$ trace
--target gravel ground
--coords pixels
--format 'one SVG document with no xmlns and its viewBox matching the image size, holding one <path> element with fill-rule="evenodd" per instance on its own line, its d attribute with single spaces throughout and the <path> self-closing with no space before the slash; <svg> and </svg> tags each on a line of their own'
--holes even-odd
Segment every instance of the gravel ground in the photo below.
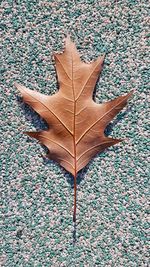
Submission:
<svg viewBox="0 0 150 267">
<path fill-rule="evenodd" d="M 7 0 L 1 2 L 1 88 L 0 105 L 1 121 L 1 166 L 2 170 L 1 201 L 1 237 L 2 241 L 1 250 L 0 266 L 13 267 L 60 267 L 92 267 L 98 266 L 131 267 L 148 266 L 148 220 L 147 216 L 148 210 L 148 107 L 147 98 L 148 70 L 147 66 L 148 50 L 148 1 L 127 0 L 123 1 L 100 1 L 96 0 L 60 1 Z M 62 168 L 52 161 L 42 159 L 47 150 L 38 144 L 35 140 L 23 135 L 23 130 L 32 131 L 46 128 L 45 122 L 27 105 L 23 103 L 19 93 L 14 86 L 15 81 L 46 94 L 53 94 L 57 89 L 56 76 L 52 51 L 62 51 L 64 46 L 63 39 L 67 33 L 70 33 L 80 52 L 83 60 L 89 61 L 106 52 L 104 68 L 96 87 L 96 101 L 98 102 L 110 100 L 135 88 L 135 94 L 130 100 L 127 106 L 108 127 L 106 132 L 109 136 L 125 138 L 125 141 L 96 156 L 80 174 L 78 178 L 78 199 L 76 237 L 76 245 L 73 241 L 75 234 L 72 221 L 73 203 L 73 189 L 71 176 Z"/>
</svg>

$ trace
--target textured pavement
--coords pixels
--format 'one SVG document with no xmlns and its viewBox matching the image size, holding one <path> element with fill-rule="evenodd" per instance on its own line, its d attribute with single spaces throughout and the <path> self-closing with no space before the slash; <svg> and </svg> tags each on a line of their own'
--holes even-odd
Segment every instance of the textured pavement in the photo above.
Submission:
<svg viewBox="0 0 150 267">
<path fill-rule="evenodd" d="M 97 267 L 144 267 L 148 266 L 148 185 L 148 63 L 149 45 L 148 22 L 148 1 L 127 0 L 123 1 L 94 1 L 90 0 L 74 1 L 18 1 L 1 1 L 1 84 L 0 88 L 1 142 L 1 213 L 0 217 L 1 223 L 0 231 L 1 245 L 0 266 L 9 267 Z M 105 52 L 106 56 L 103 71 L 97 84 L 95 98 L 97 103 L 110 100 L 135 88 L 135 93 L 121 113 L 112 122 L 106 130 L 106 134 L 113 137 L 125 138 L 125 141 L 96 156 L 78 176 L 77 205 L 77 220 L 76 233 L 72 222 L 73 204 L 73 187 L 71 175 L 54 162 L 43 158 L 46 153 L 46 148 L 42 146 L 35 140 L 24 135 L 22 131 L 30 131 L 46 129 L 46 124 L 28 105 L 24 104 L 19 93 L 14 86 L 15 80 L 30 88 L 46 94 L 53 94 L 58 88 L 54 63 L 52 53 L 62 51 L 64 46 L 63 39 L 69 32 L 84 60 L 89 62 Z M 76 234 L 76 243 L 74 244 L 75 235 Z"/>
</svg>

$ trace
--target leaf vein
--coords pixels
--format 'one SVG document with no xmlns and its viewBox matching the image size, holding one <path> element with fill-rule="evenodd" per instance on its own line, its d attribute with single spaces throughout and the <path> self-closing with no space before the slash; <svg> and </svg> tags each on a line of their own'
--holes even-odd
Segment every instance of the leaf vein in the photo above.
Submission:
<svg viewBox="0 0 150 267">
<path fill-rule="evenodd" d="M 72 135 L 72 133 L 68 128 L 57 116 L 57 115 L 44 104 L 39 100 L 38 100 L 34 97 L 25 91 L 26 93 L 27 94 L 38 102 L 40 102 L 45 108 L 46 106 L 46 110 L 47 108 L 49 112 L 50 111 L 58 120 L 71 135 Z M 31 101 L 30 100 L 30 102 L 31 102 Z"/>
<path fill-rule="evenodd" d="M 120 105 L 120 103 L 121 105 L 123 101 L 124 103 L 124 100 L 128 98 L 128 94 L 126 97 L 121 100 L 118 104 L 115 105 L 117 106 L 114 106 L 107 112 L 101 117 L 100 118 L 95 121 L 97 122 L 95 122 L 91 125 L 90 126 L 87 130 L 86 128 L 86 130 L 77 141 L 76 144 L 77 145 L 85 135 L 88 131 L 89 132 L 92 127 L 93 127 L 108 114 L 114 109 L 116 109 L 116 107 Z"/>
<path fill-rule="evenodd" d="M 48 140 L 54 143 L 59 146 L 63 149 L 70 154 L 70 156 L 74 158 L 74 155 L 66 148 L 59 143 L 54 141 L 54 140 L 51 139 L 42 135 L 38 135 L 41 136 L 43 138 Z"/>
</svg>

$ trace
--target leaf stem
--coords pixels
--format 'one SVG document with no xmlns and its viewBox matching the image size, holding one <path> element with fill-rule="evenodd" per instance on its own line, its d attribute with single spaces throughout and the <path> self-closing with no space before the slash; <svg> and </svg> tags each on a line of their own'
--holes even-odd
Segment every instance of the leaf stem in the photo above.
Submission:
<svg viewBox="0 0 150 267">
<path fill-rule="evenodd" d="M 77 190 L 77 186 L 76 179 L 77 175 L 75 171 L 74 180 L 74 209 L 73 218 L 73 222 L 76 222 L 76 198 L 77 192 L 76 194 Z"/>
</svg>

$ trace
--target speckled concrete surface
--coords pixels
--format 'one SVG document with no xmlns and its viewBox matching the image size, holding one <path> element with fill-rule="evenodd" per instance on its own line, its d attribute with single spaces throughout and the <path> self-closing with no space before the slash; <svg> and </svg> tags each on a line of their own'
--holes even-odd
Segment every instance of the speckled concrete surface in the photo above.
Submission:
<svg viewBox="0 0 150 267">
<path fill-rule="evenodd" d="M 1 2 L 1 83 L 0 109 L 1 117 L 1 195 L 1 254 L 0 258 L 1 266 L 10 267 L 56 267 L 63 266 L 80 267 L 84 266 L 89 267 L 97 266 L 130 267 L 148 266 L 148 216 L 148 112 L 147 95 L 148 85 L 148 69 L 147 65 L 149 37 L 148 32 L 148 1 L 127 0 L 123 1 L 97 1 L 91 0 L 69 1 L 30 1 L 8 0 Z M 119 144 L 96 156 L 91 162 L 80 174 L 78 178 L 78 205 L 77 214 L 76 245 L 73 244 L 73 226 L 72 222 L 73 200 L 73 192 L 71 176 L 55 163 L 41 158 L 47 150 L 36 142 L 23 134 L 24 130 L 30 131 L 46 128 L 46 124 L 36 113 L 23 103 L 13 84 L 16 81 L 47 94 L 53 94 L 57 89 L 56 75 L 51 51 L 61 51 L 63 47 L 63 38 L 67 32 L 71 34 L 84 60 L 89 61 L 106 52 L 106 57 L 103 71 L 96 88 L 96 102 L 106 101 L 135 88 L 135 93 L 128 105 L 112 123 L 107 129 L 107 134 L 114 137 L 127 138 L 124 142 Z"/>
</svg>

